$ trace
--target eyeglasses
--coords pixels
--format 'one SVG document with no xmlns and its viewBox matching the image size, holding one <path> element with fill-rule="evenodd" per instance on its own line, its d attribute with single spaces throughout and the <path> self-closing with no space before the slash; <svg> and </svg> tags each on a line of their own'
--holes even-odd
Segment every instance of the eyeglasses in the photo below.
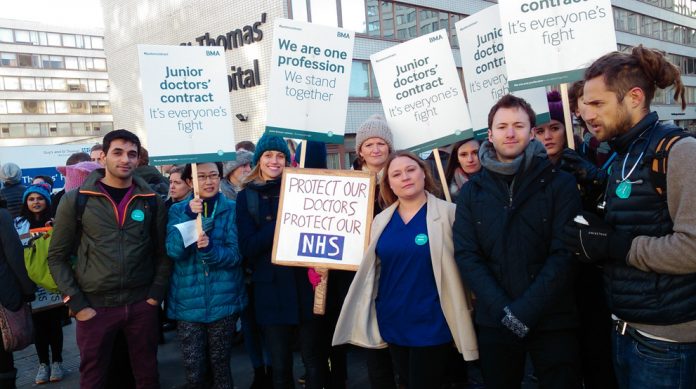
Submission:
<svg viewBox="0 0 696 389">
<path fill-rule="evenodd" d="M 208 175 L 198 175 L 197 178 L 199 182 L 206 182 L 208 179 L 213 182 L 218 180 L 221 178 L 220 177 L 219 173 L 212 173 Z"/>
</svg>

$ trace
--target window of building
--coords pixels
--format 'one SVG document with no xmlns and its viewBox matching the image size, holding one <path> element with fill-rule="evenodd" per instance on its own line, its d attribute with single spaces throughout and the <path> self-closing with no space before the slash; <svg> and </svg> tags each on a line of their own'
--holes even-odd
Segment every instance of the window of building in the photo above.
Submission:
<svg viewBox="0 0 696 389">
<path fill-rule="evenodd" d="M 366 4 L 367 12 L 367 34 L 370 36 L 381 36 L 380 20 L 378 4 L 378 0 L 367 0 Z"/>
<path fill-rule="evenodd" d="M 47 33 L 47 42 L 49 46 L 61 46 L 62 43 L 60 34 L 54 33 Z"/>
<path fill-rule="evenodd" d="M 62 34 L 62 45 L 66 47 L 77 47 L 75 35 L 71 34 Z"/>
<path fill-rule="evenodd" d="M 29 114 L 45 114 L 46 110 L 45 101 L 41 100 L 22 100 L 22 113 Z"/>
<path fill-rule="evenodd" d="M 71 127 L 71 123 L 57 123 L 56 134 L 54 135 L 59 136 L 70 136 L 72 133 Z"/>
<path fill-rule="evenodd" d="M 19 90 L 20 88 L 19 78 L 15 77 L 5 76 L 4 79 L 3 77 L 4 81 L 5 90 Z"/>
<path fill-rule="evenodd" d="M 15 37 L 15 42 L 18 43 L 30 44 L 31 43 L 31 37 L 29 31 L 23 30 L 16 30 L 14 31 Z"/>
<path fill-rule="evenodd" d="M 41 59 L 42 67 L 48 69 L 65 69 L 64 57 L 60 56 L 55 56 L 41 55 Z"/>
<path fill-rule="evenodd" d="M 20 138 L 21 138 L 25 137 L 24 124 L 9 124 L 9 137 Z"/>
<path fill-rule="evenodd" d="M 64 57 L 65 68 L 68 69 L 72 69 L 77 70 L 78 68 L 78 58 L 76 57 Z"/>
<path fill-rule="evenodd" d="M 394 38 L 394 30 L 395 32 L 394 23 L 394 3 L 387 1 L 382 0 L 380 3 L 380 13 L 381 25 L 382 37 L 387 38 Z"/>
<path fill-rule="evenodd" d="M 21 53 L 17 54 L 17 55 L 19 67 L 29 67 L 38 68 L 39 66 L 39 56 L 35 54 L 28 54 Z"/>
<path fill-rule="evenodd" d="M 657 19 L 647 16 L 641 16 L 641 22 L 640 35 L 648 37 L 658 39 L 660 39 L 661 33 L 661 21 Z"/>
<path fill-rule="evenodd" d="M 337 5 L 336 1 L 322 0 L 310 0 L 311 19 L 312 23 L 336 27 L 338 26 L 338 18 Z"/>
<path fill-rule="evenodd" d="M 0 28 L 0 42 L 7 42 L 11 43 L 14 41 L 13 36 L 13 31 L 10 29 L 4 28 Z"/>
<path fill-rule="evenodd" d="M 85 48 L 84 40 L 84 36 L 82 35 L 77 35 L 75 36 L 76 46 L 74 47 L 81 48 Z"/>
<path fill-rule="evenodd" d="M 95 89 L 91 89 L 90 91 L 99 92 L 108 92 L 108 81 L 106 80 L 95 80 Z"/>
<path fill-rule="evenodd" d="M 94 114 L 106 114 L 111 113 L 110 104 L 109 102 L 101 101 L 93 101 L 91 102 L 90 103 L 91 113 Z"/>
<path fill-rule="evenodd" d="M 351 71 L 349 94 L 350 97 L 366 98 L 370 98 L 369 69 L 369 62 L 365 61 L 353 61 Z"/>
<path fill-rule="evenodd" d="M 39 37 L 39 44 L 45 46 L 49 45 L 48 44 L 47 32 L 40 32 L 38 33 Z"/>
<path fill-rule="evenodd" d="M 367 33 L 365 0 L 340 0 L 341 7 L 342 27 L 362 34 Z"/>
<path fill-rule="evenodd" d="M 417 11 L 415 7 L 413 7 L 397 4 L 396 7 L 396 20 L 397 38 L 401 40 L 408 40 L 418 36 L 417 29 Z"/>
<path fill-rule="evenodd" d="M 21 77 L 20 80 L 21 89 L 27 91 L 31 91 L 36 90 L 36 83 L 35 78 L 31 77 Z"/>
<path fill-rule="evenodd" d="M 0 66 L 16 67 L 17 65 L 17 55 L 14 53 L 0 53 Z"/>
<path fill-rule="evenodd" d="M 39 123 L 26 123 L 25 126 L 26 137 L 39 137 L 42 135 L 41 132 L 41 127 Z"/>
<path fill-rule="evenodd" d="M 22 105 L 22 101 L 18 100 L 7 100 L 7 113 L 10 114 L 21 114 L 23 110 Z"/>
<path fill-rule="evenodd" d="M 90 113 L 88 104 L 84 101 L 69 101 L 69 113 L 76 114 L 86 114 Z"/>
<path fill-rule="evenodd" d="M 106 70 L 106 60 L 102 58 L 94 58 L 93 61 L 93 69 L 98 70 Z"/>
<path fill-rule="evenodd" d="M 58 114 L 65 114 L 70 113 L 70 107 L 68 102 L 66 101 L 54 101 L 55 109 L 55 113 Z"/>
<path fill-rule="evenodd" d="M 7 104 L 6 100 L 0 100 L 0 114 L 6 114 L 8 113 L 7 108 Z"/>
<path fill-rule="evenodd" d="M 103 49 L 103 38 L 99 37 L 96 37 L 92 36 L 91 39 L 91 48 L 94 49 Z"/>
<path fill-rule="evenodd" d="M 68 90 L 68 91 L 73 92 L 85 92 L 88 90 L 82 88 L 81 84 L 79 79 L 67 79 L 66 82 Z"/>
<path fill-rule="evenodd" d="M 83 135 L 87 135 L 86 127 L 85 123 L 71 123 L 72 125 L 72 135 L 77 136 Z"/>
</svg>

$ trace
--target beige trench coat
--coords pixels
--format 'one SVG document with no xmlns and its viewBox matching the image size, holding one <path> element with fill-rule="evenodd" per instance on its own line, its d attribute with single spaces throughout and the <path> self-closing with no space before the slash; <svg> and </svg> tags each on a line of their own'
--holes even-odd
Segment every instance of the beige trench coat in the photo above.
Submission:
<svg viewBox="0 0 696 389">
<path fill-rule="evenodd" d="M 452 230 L 455 214 L 455 205 L 428 194 L 427 203 L 427 223 L 433 271 L 442 309 L 457 348 L 466 361 L 478 359 L 478 349 L 471 314 L 471 308 L 467 301 L 463 284 L 454 257 Z M 375 253 L 377 242 L 381 234 L 391 219 L 398 206 L 398 201 L 376 216 L 372 223 L 370 244 L 348 292 L 340 314 L 333 338 L 333 345 L 349 343 L 366 348 L 384 348 L 388 346 L 379 333 L 375 307 L 375 299 L 377 295 L 380 270 L 380 262 Z"/>
</svg>

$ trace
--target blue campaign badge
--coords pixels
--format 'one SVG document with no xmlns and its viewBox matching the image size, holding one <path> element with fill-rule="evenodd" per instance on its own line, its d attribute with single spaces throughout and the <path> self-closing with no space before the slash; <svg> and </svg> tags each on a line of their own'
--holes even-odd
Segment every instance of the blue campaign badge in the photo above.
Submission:
<svg viewBox="0 0 696 389">
<path fill-rule="evenodd" d="M 144 220 L 145 216 L 144 212 L 138 208 L 131 213 L 131 218 L 136 221 L 141 222 Z"/>
<path fill-rule="evenodd" d="M 415 243 L 420 246 L 425 245 L 428 241 L 428 237 L 426 234 L 420 233 L 422 234 L 418 234 L 415 238 Z"/>
</svg>

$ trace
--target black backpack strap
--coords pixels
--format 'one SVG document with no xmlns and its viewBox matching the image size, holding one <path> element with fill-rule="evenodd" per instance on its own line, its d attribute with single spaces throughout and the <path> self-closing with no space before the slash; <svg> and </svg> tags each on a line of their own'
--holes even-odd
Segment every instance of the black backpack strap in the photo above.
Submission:
<svg viewBox="0 0 696 389">
<path fill-rule="evenodd" d="M 668 156 L 671 149 L 678 141 L 691 135 L 680 129 L 676 129 L 669 132 L 659 140 L 655 152 L 650 171 L 651 180 L 656 191 L 660 196 L 666 197 L 667 184 L 666 179 L 668 164 Z"/>
<path fill-rule="evenodd" d="M 76 226 L 75 237 L 72 252 L 76 255 L 82 237 L 83 225 L 82 220 L 88 198 L 87 195 L 80 192 L 78 187 L 75 202 L 75 214 Z"/>
<path fill-rule="evenodd" d="M 257 227 L 262 223 L 260 223 L 259 204 L 259 196 L 258 192 L 252 189 L 248 188 L 244 191 L 246 194 L 247 208 L 255 223 Z"/>
</svg>

